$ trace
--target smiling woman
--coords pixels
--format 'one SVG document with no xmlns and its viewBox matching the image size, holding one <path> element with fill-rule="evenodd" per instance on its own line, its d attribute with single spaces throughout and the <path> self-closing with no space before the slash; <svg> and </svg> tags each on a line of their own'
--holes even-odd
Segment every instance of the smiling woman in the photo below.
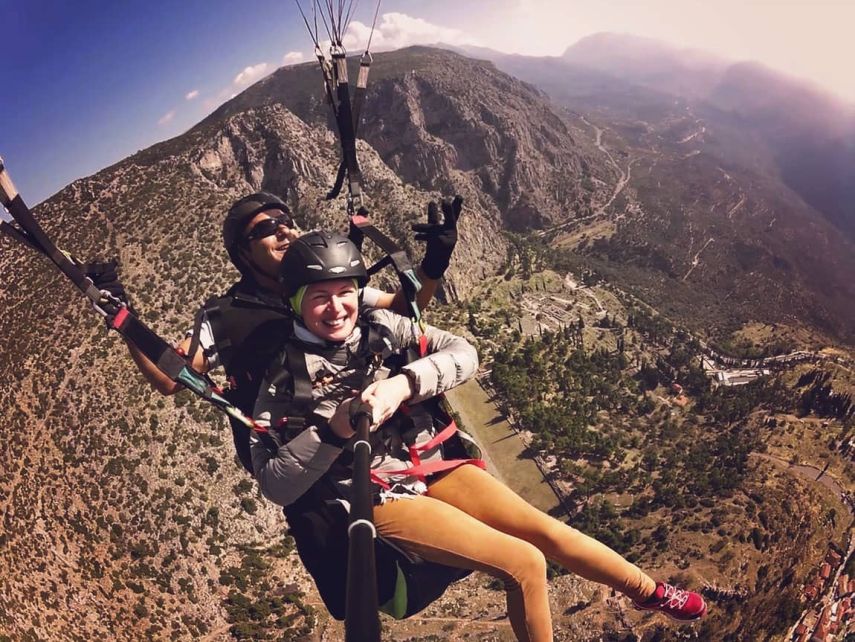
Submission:
<svg viewBox="0 0 855 642">
<path fill-rule="evenodd" d="M 341 279 L 322 283 L 318 283 L 306 286 L 300 307 L 300 316 L 309 331 L 326 341 L 342 341 L 348 337 L 355 326 L 358 309 L 358 285 L 356 279 Z"/>
<path fill-rule="evenodd" d="M 358 289 L 367 283 L 368 276 L 359 251 L 349 240 L 338 235 L 313 232 L 302 237 L 285 256 L 280 267 L 281 280 L 292 309 L 300 318 L 305 328 L 324 341 L 344 341 L 353 332 L 358 314 L 359 298 Z"/>
<path fill-rule="evenodd" d="M 424 328 L 386 310 L 359 309 L 358 288 L 366 285 L 367 272 L 357 247 L 340 234 L 313 232 L 295 240 L 281 264 L 281 280 L 293 311 L 300 313 L 290 337 L 269 364 L 253 413 L 258 425 L 251 438 L 252 464 L 262 495 L 283 507 L 301 558 L 333 615 L 340 618 L 344 596 L 344 577 L 365 552 L 343 545 L 366 522 L 385 545 L 443 568 L 485 572 L 504 582 L 512 629 L 520 642 L 550 642 L 553 638 L 546 577 L 546 557 L 582 576 L 609 586 L 634 599 L 635 608 L 662 612 L 675 619 L 687 621 L 702 618 L 707 609 L 701 595 L 655 581 L 608 547 L 538 510 L 487 473 L 482 459 L 471 459 L 454 447 L 459 434 L 453 422 L 443 426 L 435 398 L 471 378 L 479 367 L 476 350 L 463 338 L 428 325 Z M 350 635 L 372 613 L 351 621 L 351 596 L 377 592 L 381 610 L 404 617 L 428 605 L 395 607 L 397 593 L 381 580 L 375 590 L 370 573 L 361 573 L 363 584 L 348 587 L 347 631 Z M 367 417 L 360 434 L 355 433 L 352 418 Z M 375 640 L 380 636 L 349 636 L 347 640 Z M 359 460 L 365 465 L 363 478 L 356 475 Z M 364 515 L 356 507 L 374 504 Z M 404 576 L 396 584 L 408 584 Z"/>
</svg>

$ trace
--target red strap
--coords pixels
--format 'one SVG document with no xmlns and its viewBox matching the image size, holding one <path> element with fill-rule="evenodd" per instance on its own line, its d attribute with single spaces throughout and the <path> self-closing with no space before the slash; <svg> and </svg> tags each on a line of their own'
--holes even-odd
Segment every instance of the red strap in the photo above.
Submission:
<svg viewBox="0 0 855 642">
<path fill-rule="evenodd" d="M 114 317 L 112 321 L 112 327 L 115 329 L 119 329 L 124 321 L 128 316 L 130 314 L 128 308 L 123 306 L 119 310 Z"/>
<path fill-rule="evenodd" d="M 427 338 L 425 334 L 421 334 L 419 338 L 419 356 L 423 358 L 423 357 L 427 356 L 428 352 L 428 342 Z"/>
<path fill-rule="evenodd" d="M 463 465 L 469 464 L 477 466 L 482 469 L 486 470 L 486 463 L 480 459 L 458 459 L 454 460 L 438 460 L 400 470 L 371 471 L 371 480 L 376 484 L 387 490 L 391 487 L 382 477 L 399 476 L 415 476 L 423 480 L 428 475 L 455 469 Z"/>
<path fill-rule="evenodd" d="M 412 462 L 416 467 L 422 462 L 418 453 L 434 448 L 454 435 L 458 429 L 453 420 L 447 427 L 437 434 L 429 441 L 419 445 L 414 445 L 409 448 L 409 454 Z"/>
</svg>

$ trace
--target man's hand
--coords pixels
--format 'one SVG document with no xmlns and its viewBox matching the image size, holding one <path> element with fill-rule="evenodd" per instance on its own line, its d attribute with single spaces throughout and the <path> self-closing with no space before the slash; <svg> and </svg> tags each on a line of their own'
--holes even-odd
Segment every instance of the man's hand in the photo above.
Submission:
<svg viewBox="0 0 855 642">
<path fill-rule="evenodd" d="M 106 291 L 113 297 L 132 310 L 127 294 L 123 285 L 119 279 L 117 271 L 117 262 L 115 260 L 102 263 L 93 263 L 85 265 L 85 273 L 99 290 Z"/>
<path fill-rule="evenodd" d="M 428 206 L 428 224 L 413 224 L 412 229 L 416 232 L 415 241 L 426 241 L 426 251 L 421 266 L 424 273 L 428 278 L 436 280 L 440 279 L 449 266 L 451 256 L 457 241 L 457 223 L 462 210 L 463 196 L 457 195 L 452 202 L 443 199 L 440 203 L 444 220 L 441 222 L 436 202 L 431 201 Z"/>
</svg>

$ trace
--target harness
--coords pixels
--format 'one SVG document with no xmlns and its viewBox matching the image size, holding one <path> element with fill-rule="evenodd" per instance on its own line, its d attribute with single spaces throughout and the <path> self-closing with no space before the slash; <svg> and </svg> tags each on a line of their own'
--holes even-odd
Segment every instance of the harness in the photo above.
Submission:
<svg viewBox="0 0 855 642">
<path fill-rule="evenodd" d="M 344 619 L 346 602 L 347 536 L 348 515 L 342 506 L 336 480 L 349 478 L 353 452 L 344 450 L 332 467 L 298 500 L 284 509 L 302 561 L 314 580 L 327 609 L 337 619 Z M 431 475 L 470 463 L 484 468 L 484 462 L 467 454 L 461 433 L 438 397 L 400 410 L 389 422 L 397 422 L 405 444 L 414 435 L 429 431 L 434 434 L 428 441 L 407 447 L 412 465 L 397 470 L 375 471 L 371 476 L 376 501 L 382 489 L 389 489 L 393 477 L 414 476 L 424 481 Z M 441 596 L 448 586 L 471 572 L 411 558 L 380 537 L 375 542 L 378 599 L 381 610 L 399 619 L 413 615 Z M 287 377 L 272 369 L 267 376 L 286 400 L 280 408 L 285 415 L 277 424 L 291 436 L 307 425 L 306 418 L 298 416 L 313 402 L 307 352 L 323 348 L 313 344 L 306 344 L 292 337 L 281 348 L 283 359 L 277 359 L 275 368 L 287 371 Z M 379 358 L 392 374 L 414 359 L 423 356 L 427 344 L 423 340 L 419 350 L 403 350 L 389 341 L 390 337 L 381 324 L 370 324 L 361 316 L 362 339 L 349 364 L 376 364 Z M 422 462 L 422 454 L 441 448 L 443 459 Z"/>
<path fill-rule="evenodd" d="M 198 350 L 202 321 L 208 320 L 219 360 L 225 371 L 229 386 L 222 392 L 225 398 L 247 416 L 251 416 L 264 374 L 272 359 L 291 335 L 291 312 L 278 295 L 267 295 L 245 277 L 232 286 L 224 296 L 209 298 L 198 312 L 195 320 L 189 352 L 192 356 Z M 250 433 L 256 426 L 249 427 L 243 422 L 229 417 L 236 452 L 239 460 L 248 473 L 254 474 L 249 445 Z"/>
<path fill-rule="evenodd" d="M 251 417 L 262 379 L 273 358 L 291 337 L 293 314 L 278 295 L 265 293 L 252 281 L 245 277 L 230 288 L 224 296 L 210 298 L 197 313 L 188 354 L 193 355 L 198 351 L 202 321 L 206 318 L 210 324 L 216 350 L 229 382 L 228 388 L 222 391 L 222 396 L 246 417 Z M 351 216 L 351 239 L 358 238 L 358 247 L 366 236 L 384 251 L 384 256 L 368 269 L 369 276 L 388 266 L 394 270 L 405 298 L 409 315 L 413 322 L 421 324 L 421 314 L 416 298 L 421 286 L 409 258 L 399 245 L 370 222 L 364 215 Z M 250 432 L 254 429 L 261 435 L 265 432 L 254 423 L 229 416 L 234 442 L 239 461 L 250 474 L 254 474 L 249 445 Z M 300 397 L 306 404 L 311 401 L 310 389 L 301 384 Z M 302 420 L 301 416 L 293 416 L 292 427 Z M 293 362 L 299 365 L 300 359 L 294 358 Z M 424 339 L 422 350 L 427 350 Z"/>
</svg>

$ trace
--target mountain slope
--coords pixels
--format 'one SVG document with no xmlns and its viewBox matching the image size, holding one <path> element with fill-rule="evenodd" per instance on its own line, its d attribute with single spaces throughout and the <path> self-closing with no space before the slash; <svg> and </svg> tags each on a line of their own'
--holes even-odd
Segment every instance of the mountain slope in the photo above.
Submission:
<svg viewBox="0 0 855 642">
<path fill-rule="evenodd" d="M 558 59 L 491 54 L 498 67 L 538 85 L 568 110 L 567 120 L 585 120 L 589 135 L 600 141 L 600 157 L 614 168 L 619 178 L 610 198 L 593 209 L 601 215 L 566 221 L 559 243 L 594 257 L 597 267 L 642 294 L 653 304 L 676 313 L 683 322 L 721 337 L 750 321 L 809 325 L 827 336 L 852 343 L 855 293 L 849 274 L 855 273 L 855 237 L 849 233 L 852 207 L 849 152 L 855 133 L 851 110 L 811 89 L 752 65 L 729 65 L 699 56 L 684 58 L 680 52 L 647 40 L 605 34 L 580 41 Z"/>
<path fill-rule="evenodd" d="M 609 179 L 609 169 L 590 158 L 595 151 L 587 140 L 578 138 L 571 124 L 558 117 L 544 95 L 516 79 L 497 71 L 492 65 L 436 49 L 414 47 L 375 56 L 359 134 L 404 181 L 423 188 L 447 191 L 467 183 L 500 212 L 504 226 L 516 230 L 536 229 L 557 221 L 597 196 L 597 181 Z M 318 70 L 315 62 L 297 66 L 281 68 L 217 110 L 202 125 L 244 108 L 280 102 L 307 122 L 328 122 L 329 111 L 317 90 Z"/>
<path fill-rule="evenodd" d="M 589 86 L 609 86 L 612 102 L 590 92 L 576 112 L 561 112 L 536 90 L 487 64 L 436 50 L 414 48 L 377 57 L 366 108 L 360 153 L 372 217 L 416 256 L 408 224 L 421 219 L 427 200 L 460 191 L 467 199 L 459 246 L 446 285 L 448 298 L 466 301 L 475 288 L 511 264 L 504 229 L 541 231 L 565 262 L 579 261 L 613 276 L 618 284 L 710 331 L 756 318 L 781 318 L 842 333 L 851 317 L 851 249 L 820 216 L 762 170 L 765 157 L 755 165 L 726 161 L 712 152 L 740 130 L 698 123 L 698 115 L 662 92 L 640 87 L 622 95 L 623 81 L 586 70 Z M 123 345 L 104 330 L 76 293 L 41 259 L 3 238 L 0 242 L 0 366 L 7 377 L 7 393 L 0 398 L 0 515 L 0 635 L 15 639 L 218 640 L 241 636 L 324 634 L 326 623 L 310 603 L 313 594 L 284 536 L 281 513 L 261 499 L 234 461 L 224 421 L 183 393 L 172 399 L 159 399 L 133 371 Z M 125 284 L 143 319 L 166 337 L 180 338 L 205 297 L 221 292 L 237 276 L 222 252 L 219 225 L 225 209 L 236 196 L 259 188 L 283 194 L 305 225 L 343 226 L 343 201 L 322 201 L 338 166 L 338 146 L 330 130 L 314 65 L 283 69 L 241 94 L 194 128 L 71 185 L 38 208 L 37 215 L 60 245 L 82 258 L 119 256 Z M 434 608 L 438 636 L 465 619 L 482 639 L 504 635 L 500 595 L 476 577 Z M 592 587 L 572 577 L 553 583 L 554 612 L 561 613 L 563 639 L 602 639 L 604 631 L 575 613 L 577 606 L 602 601 Z M 605 608 L 609 631 L 624 626 Z M 644 98 L 627 106 L 626 95 Z"/>
</svg>

